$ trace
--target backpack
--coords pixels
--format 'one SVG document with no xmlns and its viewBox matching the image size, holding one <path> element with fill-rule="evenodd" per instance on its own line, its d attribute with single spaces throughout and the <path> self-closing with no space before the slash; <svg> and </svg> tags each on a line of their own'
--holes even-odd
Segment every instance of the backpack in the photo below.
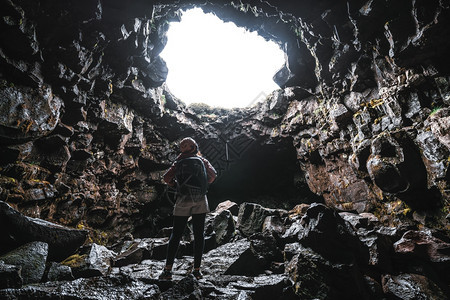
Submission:
<svg viewBox="0 0 450 300">
<path fill-rule="evenodd" d="M 207 192 L 207 185 L 208 187 L 206 168 L 201 158 L 195 156 L 182 159 L 176 162 L 175 169 L 176 167 L 175 177 L 177 185 L 177 192 L 182 195 L 205 195 Z"/>
</svg>

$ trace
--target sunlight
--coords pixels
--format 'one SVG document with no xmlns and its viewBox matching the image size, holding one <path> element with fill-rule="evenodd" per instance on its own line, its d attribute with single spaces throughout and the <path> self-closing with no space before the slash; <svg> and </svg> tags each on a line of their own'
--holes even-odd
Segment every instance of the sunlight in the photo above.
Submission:
<svg viewBox="0 0 450 300">
<path fill-rule="evenodd" d="M 267 41 L 255 32 L 250 32 L 230 22 L 225 23 L 213 14 L 204 14 L 200 7 L 183 12 L 181 22 L 172 22 L 167 34 L 168 42 L 160 56 L 166 61 L 169 71 L 167 81 L 167 86 L 174 95 L 185 103 L 205 103 L 211 106 L 229 108 L 249 106 L 263 99 L 273 91 L 280 88 L 272 78 L 285 62 L 284 53 L 276 43 Z"/>
</svg>

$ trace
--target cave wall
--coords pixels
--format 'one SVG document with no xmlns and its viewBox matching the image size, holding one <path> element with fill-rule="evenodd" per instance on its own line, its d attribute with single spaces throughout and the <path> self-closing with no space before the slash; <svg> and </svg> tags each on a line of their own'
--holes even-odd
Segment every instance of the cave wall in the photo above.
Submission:
<svg viewBox="0 0 450 300">
<path fill-rule="evenodd" d="M 92 228 L 98 239 L 114 238 L 128 231 L 138 236 L 152 234 L 171 211 L 160 175 L 173 162 L 177 151 L 175 142 L 187 135 L 197 139 L 205 156 L 225 173 L 211 189 L 212 197 L 218 200 L 228 190 L 236 192 L 234 176 L 243 173 L 242 168 L 256 164 L 260 149 L 267 149 L 269 157 L 279 149 L 282 154 L 274 160 L 293 167 L 280 190 L 293 190 L 288 196 L 282 193 L 270 200 L 293 202 L 324 201 L 336 209 L 376 212 L 386 224 L 412 219 L 423 224 L 433 222 L 434 226 L 448 226 L 445 219 L 449 210 L 449 138 L 450 116 L 448 39 L 449 1 L 304 1 L 295 4 L 279 1 L 159 1 L 58 1 L 36 1 L 2 0 L 0 7 L 2 14 L 0 48 L 0 111 L 0 197 L 26 214 L 73 226 Z M 179 9 L 196 5 L 278 42 L 288 57 L 286 64 L 273 78 L 283 88 L 269 96 L 267 101 L 252 108 L 227 111 L 205 107 L 187 107 L 172 95 L 164 82 L 168 71 L 164 61 L 158 56 L 164 47 L 169 22 L 179 20 Z M 268 159 L 266 178 L 284 174 Z M 249 194 L 237 200 L 262 198 Z"/>
</svg>

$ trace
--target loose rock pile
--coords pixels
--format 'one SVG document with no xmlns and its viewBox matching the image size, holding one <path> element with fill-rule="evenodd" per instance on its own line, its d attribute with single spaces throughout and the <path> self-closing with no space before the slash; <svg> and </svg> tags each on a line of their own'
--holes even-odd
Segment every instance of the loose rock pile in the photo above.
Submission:
<svg viewBox="0 0 450 300">
<path fill-rule="evenodd" d="M 242 203 L 236 216 L 237 204 L 227 201 L 208 215 L 206 230 L 206 246 L 202 267 L 204 278 L 199 281 L 189 275 L 192 268 L 192 241 L 190 232 L 186 231 L 174 267 L 174 278 L 172 282 L 158 280 L 158 276 L 163 268 L 169 230 L 161 230 L 162 237 L 123 240 L 109 247 L 87 242 L 63 260 L 50 256 L 54 245 L 47 241 L 30 241 L 0 256 L 0 297 L 6 298 L 111 299 L 342 299 L 382 299 L 386 298 L 415 299 L 445 299 L 449 292 L 450 275 L 450 240 L 439 231 L 407 225 L 394 228 L 383 227 L 374 215 L 367 213 L 359 214 L 347 212 L 338 213 L 322 204 L 300 205 L 289 211 L 278 209 L 269 209 L 253 203 Z M 61 238 L 67 240 L 73 230 L 68 229 L 61 235 L 61 228 L 45 223 L 47 230 L 59 231 Z M 2 216 L 15 211 L 2 202 Z M 6 228 L 2 236 L 12 235 L 16 229 L 13 225 Z M 25 218 L 30 222 L 36 221 L 14 212 L 15 219 Z M 74 230 L 82 235 L 86 232 Z"/>
</svg>

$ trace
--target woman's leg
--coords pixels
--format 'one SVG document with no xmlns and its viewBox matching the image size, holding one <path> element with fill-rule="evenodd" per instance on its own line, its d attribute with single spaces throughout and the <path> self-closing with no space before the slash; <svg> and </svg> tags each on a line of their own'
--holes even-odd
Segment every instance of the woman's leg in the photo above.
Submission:
<svg viewBox="0 0 450 300">
<path fill-rule="evenodd" d="M 167 269 L 171 268 L 174 262 L 177 250 L 187 223 L 188 219 L 188 217 L 182 216 L 174 216 L 173 219 L 173 227 L 169 242 L 168 244 L 166 262 L 166 267 Z"/>
<path fill-rule="evenodd" d="M 196 214 L 192 215 L 193 228 L 194 238 L 194 269 L 200 267 L 204 248 L 204 233 L 205 219 L 206 213 L 202 213 L 204 214 Z"/>
</svg>

